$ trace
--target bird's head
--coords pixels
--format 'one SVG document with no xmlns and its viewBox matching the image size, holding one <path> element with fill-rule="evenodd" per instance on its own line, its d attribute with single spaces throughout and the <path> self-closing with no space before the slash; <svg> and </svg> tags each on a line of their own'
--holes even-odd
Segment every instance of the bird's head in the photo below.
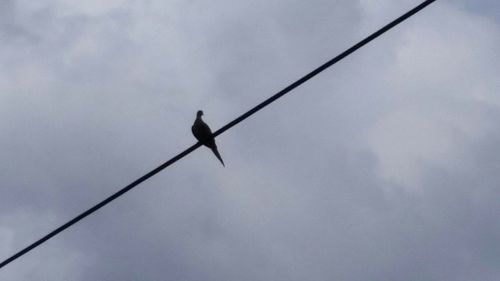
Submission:
<svg viewBox="0 0 500 281">
<path fill-rule="evenodd" d="M 200 109 L 197 113 L 197 117 L 200 118 L 202 115 L 203 117 L 203 111 L 201 110 Z"/>
</svg>

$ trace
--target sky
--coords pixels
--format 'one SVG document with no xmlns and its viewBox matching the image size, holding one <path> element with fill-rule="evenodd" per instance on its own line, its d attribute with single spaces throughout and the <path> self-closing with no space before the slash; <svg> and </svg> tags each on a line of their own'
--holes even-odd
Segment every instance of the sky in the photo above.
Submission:
<svg viewBox="0 0 500 281">
<path fill-rule="evenodd" d="M 0 280 L 102 281 L 171 280 L 344 280 L 348 281 L 383 280 L 495 281 L 500 279 L 500 130 L 500 4 L 493 0 L 439 0 L 401 25 L 217 138 L 219 150 L 226 164 L 224 169 L 208 148 L 200 148 L 104 208 L 0 270 Z M 242 0 L 238 1 L 118 0 L 99 1 L 41 0 L 1 0 L 0 9 L 0 256 L 3 260 L 195 143 L 190 127 L 199 108 L 214 131 L 421 2 L 413 0 Z"/>
</svg>

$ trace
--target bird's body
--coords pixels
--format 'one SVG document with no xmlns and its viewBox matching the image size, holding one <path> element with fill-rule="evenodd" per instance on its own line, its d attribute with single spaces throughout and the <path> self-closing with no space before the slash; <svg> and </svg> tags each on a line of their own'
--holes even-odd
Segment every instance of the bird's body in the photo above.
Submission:
<svg viewBox="0 0 500 281">
<path fill-rule="evenodd" d="M 216 157 L 219 159 L 223 166 L 225 166 L 221 156 L 218 151 L 216 143 L 211 130 L 207 124 L 203 121 L 201 117 L 204 114 L 201 110 L 197 112 L 197 116 L 191 129 L 193 134 L 198 141 L 212 150 Z"/>
</svg>

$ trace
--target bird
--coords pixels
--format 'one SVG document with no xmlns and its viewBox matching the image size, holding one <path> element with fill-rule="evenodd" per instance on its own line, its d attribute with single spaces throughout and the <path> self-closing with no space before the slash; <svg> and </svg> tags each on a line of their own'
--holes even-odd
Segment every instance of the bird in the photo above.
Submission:
<svg viewBox="0 0 500 281">
<path fill-rule="evenodd" d="M 222 164 L 225 168 L 225 165 L 223 159 L 218 151 L 216 143 L 211 130 L 207 124 L 202 120 L 203 113 L 202 109 L 197 112 L 196 118 L 192 127 L 192 132 L 195 138 L 203 145 L 211 149 L 212 151 Z"/>
</svg>

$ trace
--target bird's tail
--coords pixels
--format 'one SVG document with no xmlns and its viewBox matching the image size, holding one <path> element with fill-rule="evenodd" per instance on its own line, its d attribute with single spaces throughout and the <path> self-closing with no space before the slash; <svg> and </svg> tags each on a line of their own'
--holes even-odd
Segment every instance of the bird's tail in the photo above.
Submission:
<svg viewBox="0 0 500 281">
<path fill-rule="evenodd" d="M 215 155 L 217 157 L 224 167 L 225 167 L 224 161 L 223 161 L 221 156 L 218 151 L 217 146 L 212 147 L 211 149 Z"/>
</svg>

